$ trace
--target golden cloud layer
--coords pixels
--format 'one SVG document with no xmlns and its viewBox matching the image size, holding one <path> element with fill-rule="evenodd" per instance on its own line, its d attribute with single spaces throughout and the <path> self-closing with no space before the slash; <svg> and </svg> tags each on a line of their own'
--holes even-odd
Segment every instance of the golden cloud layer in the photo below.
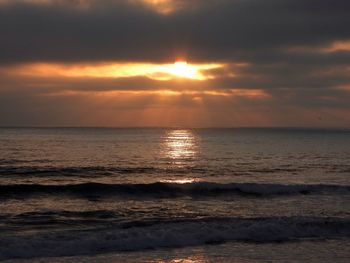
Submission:
<svg viewBox="0 0 350 263">
<path fill-rule="evenodd" d="M 176 78 L 182 78 L 201 81 L 212 78 L 214 77 L 207 72 L 214 69 L 222 68 L 224 64 L 188 64 L 185 62 L 177 62 L 173 64 L 156 64 L 134 63 L 128 63 L 90 64 L 77 64 L 73 65 L 41 63 L 28 64 L 2 69 L 2 71 L 8 74 L 49 77 L 58 77 L 82 77 L 105 78 L 113 78 L 134 77 L 141 76 L 156 80 L 170 80 Z"/>
</svg>

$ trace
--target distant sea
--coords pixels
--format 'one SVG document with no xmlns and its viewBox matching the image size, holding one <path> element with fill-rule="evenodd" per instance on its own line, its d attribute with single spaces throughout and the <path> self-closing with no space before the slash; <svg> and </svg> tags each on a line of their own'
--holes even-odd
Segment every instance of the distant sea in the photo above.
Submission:
<svg viewBox="0 0 350 263">
<path fill-rule="evenodd" d="M 289 262 L 350 262 L 350 130 L 304 129 L 212 129 L 110 128 L 0 128 L 0 259 L 14 262 Z"/>
</svg>

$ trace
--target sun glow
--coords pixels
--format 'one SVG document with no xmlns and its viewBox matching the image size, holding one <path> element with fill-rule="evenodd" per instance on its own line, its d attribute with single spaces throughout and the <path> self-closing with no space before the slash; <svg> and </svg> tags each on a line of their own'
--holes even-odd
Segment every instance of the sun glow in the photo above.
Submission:
<svg viewBox="0 0 350 263">
<path fill-rule="evenodd" d="M 189 64 L 184 61 L 168 64 L 158 64 L 136 63 L 110 63 L 88 64 L 77 64 L 71 65 L 52 63 L 38 63 L 22 65 L 12 68 L 8 68 L 6 73 L 10 74 L 14 74 L 34 76 L 55 77 L 59 76 L 64 77 L 82 77 L 105 78 L 141 77 L 142 76 L 156 80 L 165 81 L 177 78 L 182 78 L 196 80 L 204 80 L 213 78 L 208 71 L 214 69 L 223 67 L 223 64 Z"/>
<path fill-rule="evenodd" d="M 147 6 L 151 8 L 153 10 L 161 14 L 166 15 L 167 15 L 175 11 L 178 7 L 178 6 L 175 1 L 171 0 L 130 0 L 137 3 L 138 2 L 142 3 Z"/>
<path fill-rule="evenodd" d="M 183 78 L 195 80 L 204 80 L 214 78 L 207 72 L 210 70 L 220 68 L 225 65 L 219 64 L 189 64 L 185 61 L 178 61 L 173 64 L 169 64 L 161 65 L 158 67 L 154 68 L 154 72 L 153 77 L 154 79 L 163 80 L 167 80 L 175 78 Z"/>
<path fill-rule="evenodd" d="M 198 71 L 194 66 L 190 66 L 186 63 L 188 62 L 178 62 L 174 63 L 173 67 L 169 69 L 169 73 L 176 76 L 180 77 L 189 78 L 196 78 L 194 77 L 198 76 Z"/>
</svg>

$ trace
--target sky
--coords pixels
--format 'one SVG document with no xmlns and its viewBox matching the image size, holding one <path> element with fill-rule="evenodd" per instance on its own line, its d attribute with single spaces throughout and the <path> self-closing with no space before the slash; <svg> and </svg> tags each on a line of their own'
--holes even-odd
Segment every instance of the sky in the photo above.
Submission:
<svg viewBox="0 0 350 263">
<path fill-rule="evenodd" d="M 311 127 L 350 128 L 350 0 L 344 0 L 4 0 L 0 0 L 0 126 L 40 126 L 167 127 Z"/>
</svg>

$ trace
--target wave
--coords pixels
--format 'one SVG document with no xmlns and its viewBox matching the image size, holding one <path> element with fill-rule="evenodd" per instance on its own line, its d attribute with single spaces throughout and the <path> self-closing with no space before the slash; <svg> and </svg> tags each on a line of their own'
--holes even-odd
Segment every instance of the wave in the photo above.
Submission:
<svg viewBox="0 0 350 263">
<path fill-rule="evenodd" d="M 15 160 L 0 160 L 0 173 L 1 177 L 18 178 L 26 178 L 31 177 L 35 178 L 66 177 L 89 178 L 94 178 L 97 176 L 107 176 L 142 174 L 152 175 L 167 174 L 182 174 L 195 173 L 204 174 L 210 172 L 211 170 L 207 168 L 195 166 L 181 167 L 170 167 L 142 166 L 127 166 L 119 167 L 97 166 L 68 167 L 34 166 L 27 166 L 7 165 L 6 162 L 15 162 Z M 241 174 L 246 173 L 243 171 L 234 173 Z M 38 160 L 38 162 L 43 163 L 43 161 Z"/>
<path fill-rule="evenodd" d="M 277 167 L 268 168 L 264 167 L 255 167 L 254 163 L 245 162 L 239 163 L 233 167 L 219 168 L 211 166 L 195 165 L 191 165 L 183 167 L 163 167 L 155 165 L 133 166 L 94 166 L 69 166 L 25 165 L 17 165 L 17 163 L 36 163 L 41 164 L 46 163 L 50 163 L 50 160 L 28 160 L 6 159 L 0 159 L 0 178 L 26 180 L 30 178 L 36 179 L 45 178 L 46 180 L 51 179 L 67 177 L 67 178 L 91 180 L 92 181 L 98 176 L 108 177 L 112 178 L 117 176 L 138 175 L 136 176 L 145 175 L 155 177 L 162 175 L 167 175 L 174 176 L 191 174 L 197 176 L 204 176 L 214 178 L 222 176 L 246 176 L 262 174 L 266 174 L 271 175 L 275 173 L 283 174 L 285 177 L 289 174 L 298 174 L 307 173 L 307 169 L 315 169 L 313 164 L 295 166 L 291 167 L 288 165 L 281 165 Z M 322 169 L 331 173 L 340 174 L 349 173 L 350 169 L 350 165 L 330 165 L 326 164 Z M 316 168 L 321 168 L 319 163 Z"/>
<path fill-rule="evenodd" d="M 38 226 L 52 226 L 50 227 L 64 226 L 95 227 L 99 224 L 103 226 L 107 224 L 115 224 L 115 225 L 123 223 L 126 219 L 125 214 L 120 213 L 118 211 L 104 210 L 72 211 L 60 210 L 46 210 L 42 211 L 38 211 L 26 212 L 17 214 L 5 213 L 0 213 L 0 230 L 7 230 L 8 227 L 19 227 L 22 229 L 26 228 L 29 229 L 37 229 Z"/>
<path fill-rule="evenodd" d="M 288 184 L 290 185 L 276 184 L 246 183 L 237 183 L 223 184 L 207 182 L 198 182 L 181 184 L 173 183 L 158 182 L 149 184 L 113 184 L 91 183 L 56 185 L 32 184 L 22 184 L 0 185 L 1 198 L 17 196 L 43 194 L 52 195 L 65 194 L 81 196 L 101 195 L 132 196 L 176 197 L 190 195 L 210 196 L 234 194 L 238 195 L 261 196 L 292 195 L 300 194 L 304 195 L 308 194 L 327 193 L 336 193 L 350 194 L 350 186 L 346 185 L 308 184 Z"/>
<path fill-rule="evenodd" d="M 74 176 L 97 175 L 95 174 L 102 175 L 124 174 L 141 173 L 153 173 L 157 171 L 157 169 L 153 167 L 105 167 L 101 166 L 83 167 L 50 167 L 42 166 L 44 167 L 32 166 L 4 166 L 0 168 L 0 174 L 9 176 L 13 175 L 20 176 L 26 176 L 30 175 L 41 176 Z M 1 159 L 0 162 L 1 165 Z"/>
<path fill-rule="evenodd" d="M 58 231 L 54 232 L 11 235 L 4 234 L 0 236 L 0 260 L 18 258 L 49 257 L 87 255 L 120 251 L 135 251 L 149 249 L 181 247 L 229 242 L 256 242 L 261 243 L 294 241 L 309 238 L 321 239 L 328 238 L 350 238 L 350 220 L 340 218 L 278 217 L 268 218 L 218 218 L 187 220 L 149 224 L 145 226 L 138 224 L 133 224 L 127 227 L 123 227 L 83 231 Z"/>
</svg>

